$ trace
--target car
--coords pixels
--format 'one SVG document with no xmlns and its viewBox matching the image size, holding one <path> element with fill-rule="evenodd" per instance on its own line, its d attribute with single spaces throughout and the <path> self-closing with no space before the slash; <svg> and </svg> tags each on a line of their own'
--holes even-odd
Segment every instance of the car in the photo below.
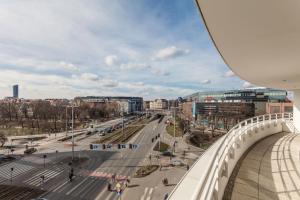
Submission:
<svg viewBox="0 0 300 200">
<path fill-rule="evenodd" d="M 165 156 L 174 157 L 173 153 L 167 150 L 167 151 L 162 152 L 162 155 Z"/>
<path fill-rule="evenodd" d="M 182 161 L 176 159 L 172 159 L 171 161 L 171 165 L 174 166 L 182 166 L 183 165 Z"/>
<path fill-rule="evenodd" d="M 24 153 L 25 154 L 31 154 L 37 151 L 37 149 L 35 148 L 29 148 L 25 150 Z"/>
</svg>

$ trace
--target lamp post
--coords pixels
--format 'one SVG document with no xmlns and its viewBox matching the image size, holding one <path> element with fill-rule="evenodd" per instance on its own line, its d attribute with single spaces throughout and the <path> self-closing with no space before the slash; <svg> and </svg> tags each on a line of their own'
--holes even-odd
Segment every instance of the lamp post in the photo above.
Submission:
<svg viewBox="0 0 300 200">
<path fill-rule="evenodd" d="M 71 132 L 72 134 L 72 162 L 74 159 L 74 108 L 78 107 L 80 106 L 74 106 L 73 102 L 71 106 L 68 106 L 66 108 L 66 114 L 67 112 L 67 108 L 68 108 L 70 107 L 72 110 L 71 116 L 72 120 L 72 128 L 71 126 L 72 130 Z"/>
<path fill-rule="evenodd" d="M 68 133 L 67 130 L 68 132 L 68 126 L 67 121 L 68 123 L 67 116 L 67 109 L 68 107 L 66 105 L 66 137 Z"/>
<path fill-rule="evenodd" d="M 13 179 L 13 174 L 14 168 L 12 166 L 11 171 L 11 184 Z"/>
<path fill-rule="evenodd" d="M 44 169 L 45 167 L 45 160 L 47 156 L 48 155 L 43 155 L 44 161 Z"/>
<path fill-rule="evenodd" d="M 74 106 L 72 103 L 72 162 L 74 159 Z"/>
</svg>

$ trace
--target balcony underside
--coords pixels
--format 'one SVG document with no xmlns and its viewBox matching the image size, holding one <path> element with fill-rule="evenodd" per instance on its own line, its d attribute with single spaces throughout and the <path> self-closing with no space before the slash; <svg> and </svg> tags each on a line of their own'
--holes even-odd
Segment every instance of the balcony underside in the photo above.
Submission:
<svg viewBox="0 0 300 200">
<path fill-rule="evenodd" d="M 224 195 L 223 199 L 232 199 L 236 200 L 245 199 L 270 199 L 274 200 L 279 199 L 300 199 L 300 163 L 299 159 L 300 139 L 300 135 L 291 133 L 279 133 L 268 137 L 260 141 L 255 145 L 248 152 L 232 174 L 232 178 L 234 182 L 233 186 L 228 185 L 227 190 Z M 229 183 L 233 181 L 229 181 Z"/>
</svg>

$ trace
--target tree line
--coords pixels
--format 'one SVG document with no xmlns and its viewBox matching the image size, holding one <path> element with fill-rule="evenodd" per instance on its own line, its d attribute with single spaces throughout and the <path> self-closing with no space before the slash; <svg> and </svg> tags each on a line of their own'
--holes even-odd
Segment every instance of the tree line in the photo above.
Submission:
<svg viewBox="0 0 300 200">
<path fill-rule="evenodd" d="M 24 102 L 0 102 L 0 129 L 4 130 L 6 129 L 15 128 L 23 130 L 30 130 L 29 132 L 33 134 L 45 132 L 51 133 L 65 130 L 66 124 L 71 124 L 71 108 L 69 107 L 69 103 L 64 101 L 52 103 L 50 101 L 42 100 L 34 100 L 36 101 Z M 117 103 L 107 104 L 103 104 L 95 106 L 91 106 L 84 102 L 80 102 L 78 106 L 74 108 L 74 117 L 75 127 L 83 125 L 94 119 L 103 119 L 108 118 L 119 115 Z"/>
</svg>

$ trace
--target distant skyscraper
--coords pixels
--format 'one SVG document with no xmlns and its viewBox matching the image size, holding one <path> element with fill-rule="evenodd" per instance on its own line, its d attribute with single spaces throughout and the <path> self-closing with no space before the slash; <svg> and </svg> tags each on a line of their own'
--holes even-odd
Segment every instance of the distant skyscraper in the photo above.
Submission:
<svg viewBox="0 0 300 200">
<path fill-rule="evenodd" d="M 13 96 L 14 98 L 18 98 L 19 97 L 18 86 L 19 85 L 13 85 Z"/>
</svg>

